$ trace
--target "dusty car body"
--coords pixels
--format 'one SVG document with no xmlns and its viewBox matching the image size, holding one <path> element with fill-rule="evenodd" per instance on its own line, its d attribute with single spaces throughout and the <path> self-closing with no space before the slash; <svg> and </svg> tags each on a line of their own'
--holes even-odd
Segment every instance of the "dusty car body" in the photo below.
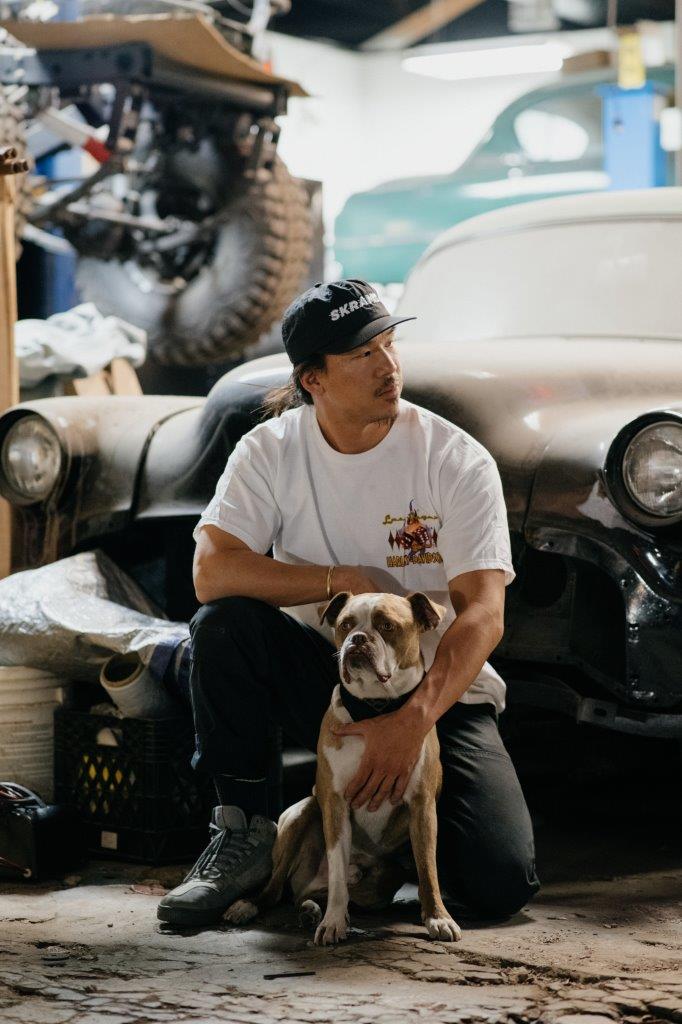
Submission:
<svg viewBox="0 0 682 1024">
<path fill-rule="evenodd" d="M 650 735 L 682 735 L 682 323 L 679 316 L 679 281 L 673 256 L 682 242 L 682 189 L 660 189 L 649 192 L 578 196 L 498 210 L 455 227 L 433 243 L 409 278 L 400 308 L 419 319 L 399 329 L 406 397 L 455 422 L 483 443 L 497 460 L 505 491 L 517 578 L 507 591 L 506 632 L 492 659 L 508 682 L 510 699 L 561 710 L 583 721 Z M 189 617 L 196 606 L 191 584 L 192 531 L 236 440 L 258 420 L 264 394 L 288 376 L 285 356 L 275 355 L 244 364 L 224 376 L 205 400 L 174 397 L 48 399 L 17 406 L 0 418 L 0 490 L 15 506 L 17 568 L 99 545 L 141 582 L 173 618 Z M 49 459 L 52 469 L 42 482 L 37 468 Z M 24 495 L 17 486 L 17 466 L 23 474 Z"/>
</svg>

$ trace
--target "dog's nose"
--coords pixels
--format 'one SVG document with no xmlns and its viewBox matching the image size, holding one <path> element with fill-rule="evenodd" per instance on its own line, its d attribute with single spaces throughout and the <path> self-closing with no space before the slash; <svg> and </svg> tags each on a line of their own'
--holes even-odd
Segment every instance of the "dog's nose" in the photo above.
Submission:
<svg viewBox="0 0 682 1024">
<path fill-rule="evenodd" d="M 368 639 L 365 633 L 356 633 L 349 638 L 352 645 L 357 646 L 361 646 L 365 644 Z"/>
</svg>

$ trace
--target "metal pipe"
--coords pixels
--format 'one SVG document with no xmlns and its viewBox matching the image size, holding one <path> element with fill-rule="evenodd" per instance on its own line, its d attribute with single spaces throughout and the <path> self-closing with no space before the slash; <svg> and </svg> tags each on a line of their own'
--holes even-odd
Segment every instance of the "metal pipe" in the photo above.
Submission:
<svg viewBox="0 0 682 1024">
<path fill-rule="evenodd" d="M 241 109 L 274 114 L 280 113 L 277 90 L 244 82 L 224 80 L 197 72 L 188 72 L 186 68 L 156 57 L 151 81 L 155 88 L 165 88 L 180 92 L 205 94 L 230 103 Z M 141 84 L 147 84 L 144 79 Z"/>
</svg>

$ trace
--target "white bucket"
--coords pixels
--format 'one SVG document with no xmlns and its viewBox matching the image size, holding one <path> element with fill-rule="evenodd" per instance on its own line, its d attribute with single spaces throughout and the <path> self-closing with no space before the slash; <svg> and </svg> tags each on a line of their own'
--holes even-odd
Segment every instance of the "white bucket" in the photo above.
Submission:
<svg viewBox="0 0 682 1024">
<path fill-rule="evenodd" d="M 53 798 L 54 712 L 63 700 L 63 680 L 44 671 L 25 667 L 0 667 L 0 781 L 11 781 L 26 786 L 48 802 Z"/>
</svg>

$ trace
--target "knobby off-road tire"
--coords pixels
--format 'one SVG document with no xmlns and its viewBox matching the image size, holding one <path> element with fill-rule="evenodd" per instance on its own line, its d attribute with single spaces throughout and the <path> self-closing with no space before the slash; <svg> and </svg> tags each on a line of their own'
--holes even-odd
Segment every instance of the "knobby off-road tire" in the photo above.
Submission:
<svg viewBox="0 0 682 1024">
<path fill-rule="evenodd" d="M 24 131 L 24 125 L 26 114 L 21 98 L 24 89 L 17 87 L 0 87 L 0 149 L 16 148 L 19 159 L 27 159 L 32 167 L 32 161 L 27 150 Z M 14 176 L 16 201 L 15 206 L 16 254 L 17 260 L 21 254 L 21 237 L 27 215 L 34 205 L 30 172 Z"/>
<path fill-rule="evenodd" d="M 312 228 L 307 194 L 303 184 L 292 177 L 282 162 L 276 159 L 270 180 L 252 183 L 225 206 L 212 254 L 196 276 L 179 290 L 163 282 L 133 261 L 102 260 L 84 256 L 79 262 L 77 281 L 83 301 L 93 301 L 103 314 L 114 314 L 147 329 L 149 348 L 158 362 L 168 365 L 202 365 L 240 358 L 273 324 L 304 284 L 312 252 Z"/>
</svg>

